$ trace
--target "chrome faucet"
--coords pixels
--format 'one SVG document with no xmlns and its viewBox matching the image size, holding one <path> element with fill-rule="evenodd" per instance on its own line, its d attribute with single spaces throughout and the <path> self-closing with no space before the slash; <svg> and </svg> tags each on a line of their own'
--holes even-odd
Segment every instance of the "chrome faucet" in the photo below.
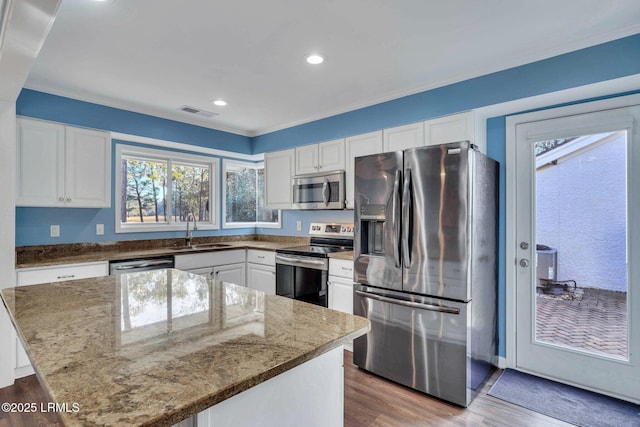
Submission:
<svg viewBox="0 0 640 427">
<path fill-rule="evenodd" d="M 193 222 L 193 230 L 197 230 L 197 224 L 194 216 L 192 212 L 189 212 L 187 216 L 186 223 L 186 231 L 185 240 L 186 246 L 191 246 L 192 236 L 192 232 L 189 228 L 189 223 L 191 219 Z"/>
</svg>

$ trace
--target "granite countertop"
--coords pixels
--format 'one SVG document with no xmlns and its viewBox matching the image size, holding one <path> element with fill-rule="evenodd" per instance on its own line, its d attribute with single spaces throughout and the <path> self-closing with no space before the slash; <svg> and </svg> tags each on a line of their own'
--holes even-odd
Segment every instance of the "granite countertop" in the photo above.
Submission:
<svg viewBox="0 0 640 427">
<path fill-rule="evenodd" d="M 54 402 L 68 404 L 69 411 L 59 413 L 66 425 L 172 425 L 224 400 L 305 362 L 367 332 L 371 326 L 366 319 L 227 283 L 215 281 L 179 270 L 170 269 L 3 289 L 2 296 L 38 376 Z"/>
<path fill-rule="evenodd" d="M 335 252 L 328 254 L 329 258 L 333 258 L 338 259 L 354 261 L 354 252 L 352 251 L 345 251 L 343 252 Z"/>
<path fill-rule="evenodd" d="M 184 247 L 184 239 L 169 239 L 111 242 L 104 244 L 73 244 L 51 245 L 16 248 L 16 269 L 92 262 L 113 261 L 137 258 L 157 257 L 161 256 L 241 249 L 254 249 L 272 251 L 286 247 L 308 244 L 309 238 L 285 236 L 272 240 L 226 240 L 224 235 L 212 240 L 196 240 L 193 244 L 214 243 L 222 244 L 225 246 L 196 249 Z"/>
</svg>

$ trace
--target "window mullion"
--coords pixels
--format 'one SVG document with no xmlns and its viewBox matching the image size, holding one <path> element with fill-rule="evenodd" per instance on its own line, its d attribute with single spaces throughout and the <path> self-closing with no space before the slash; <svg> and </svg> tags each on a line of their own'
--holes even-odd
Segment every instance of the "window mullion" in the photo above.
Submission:
<svg viewBox="0 0 640 427">
<path fill-rule="evenodd" d="M 167 199 L 165 209 L 167 213 L 167 221 L 168 225 L 173 225 L 174 222 L 173 219 L 173 165 L 170 157 L 167 161 Z"/>
</svg>

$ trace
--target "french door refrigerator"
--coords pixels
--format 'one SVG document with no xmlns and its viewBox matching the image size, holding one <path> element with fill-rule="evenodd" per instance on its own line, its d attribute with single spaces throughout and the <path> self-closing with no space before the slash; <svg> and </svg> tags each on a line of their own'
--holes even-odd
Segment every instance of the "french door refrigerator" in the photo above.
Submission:
<svg viewBox="0 0 640 427">
<path fill-rule="evenodd" d="M 372 331 L 354 341 L 354 363 L 364 369 L 399 383 L 465 407 L 469 404 L 496 364 L 497 214 L 496 189 L 497 163 L 476 150 L 468 141 L 424 147 L 355 158 L 354 227 L 354 313 L 369 318 Z"/>
</svg>

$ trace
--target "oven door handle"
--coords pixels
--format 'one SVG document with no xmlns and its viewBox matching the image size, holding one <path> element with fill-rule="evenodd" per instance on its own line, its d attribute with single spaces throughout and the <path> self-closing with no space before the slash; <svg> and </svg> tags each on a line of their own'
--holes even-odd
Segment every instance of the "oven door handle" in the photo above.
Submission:
<svg viewBox="0 0 640 427">
<path fill-rule="evenodd" d="M 355 290 L 355 293 L 365 298 L 376 300 L 382 302 L 394 304 L 408 307 L 418 309 L 454 314 L 459 314 L 460 310 L 454 307 L 442 306 L 434 305 L 402 300 L 388 297 L 374 293 L 366 292 L 358 290 Z"/>
<path fill-rule="evenodd" d="M 276 253 L 275 260 L 276 264 L 291 265 L 289 266 L 308 268 L 322 270 L 328 270 L 328 262 L 325 260 L 317 260 L 305 258 L 293 257 L 289 257 L 277 254 Z"/>
</svg>

